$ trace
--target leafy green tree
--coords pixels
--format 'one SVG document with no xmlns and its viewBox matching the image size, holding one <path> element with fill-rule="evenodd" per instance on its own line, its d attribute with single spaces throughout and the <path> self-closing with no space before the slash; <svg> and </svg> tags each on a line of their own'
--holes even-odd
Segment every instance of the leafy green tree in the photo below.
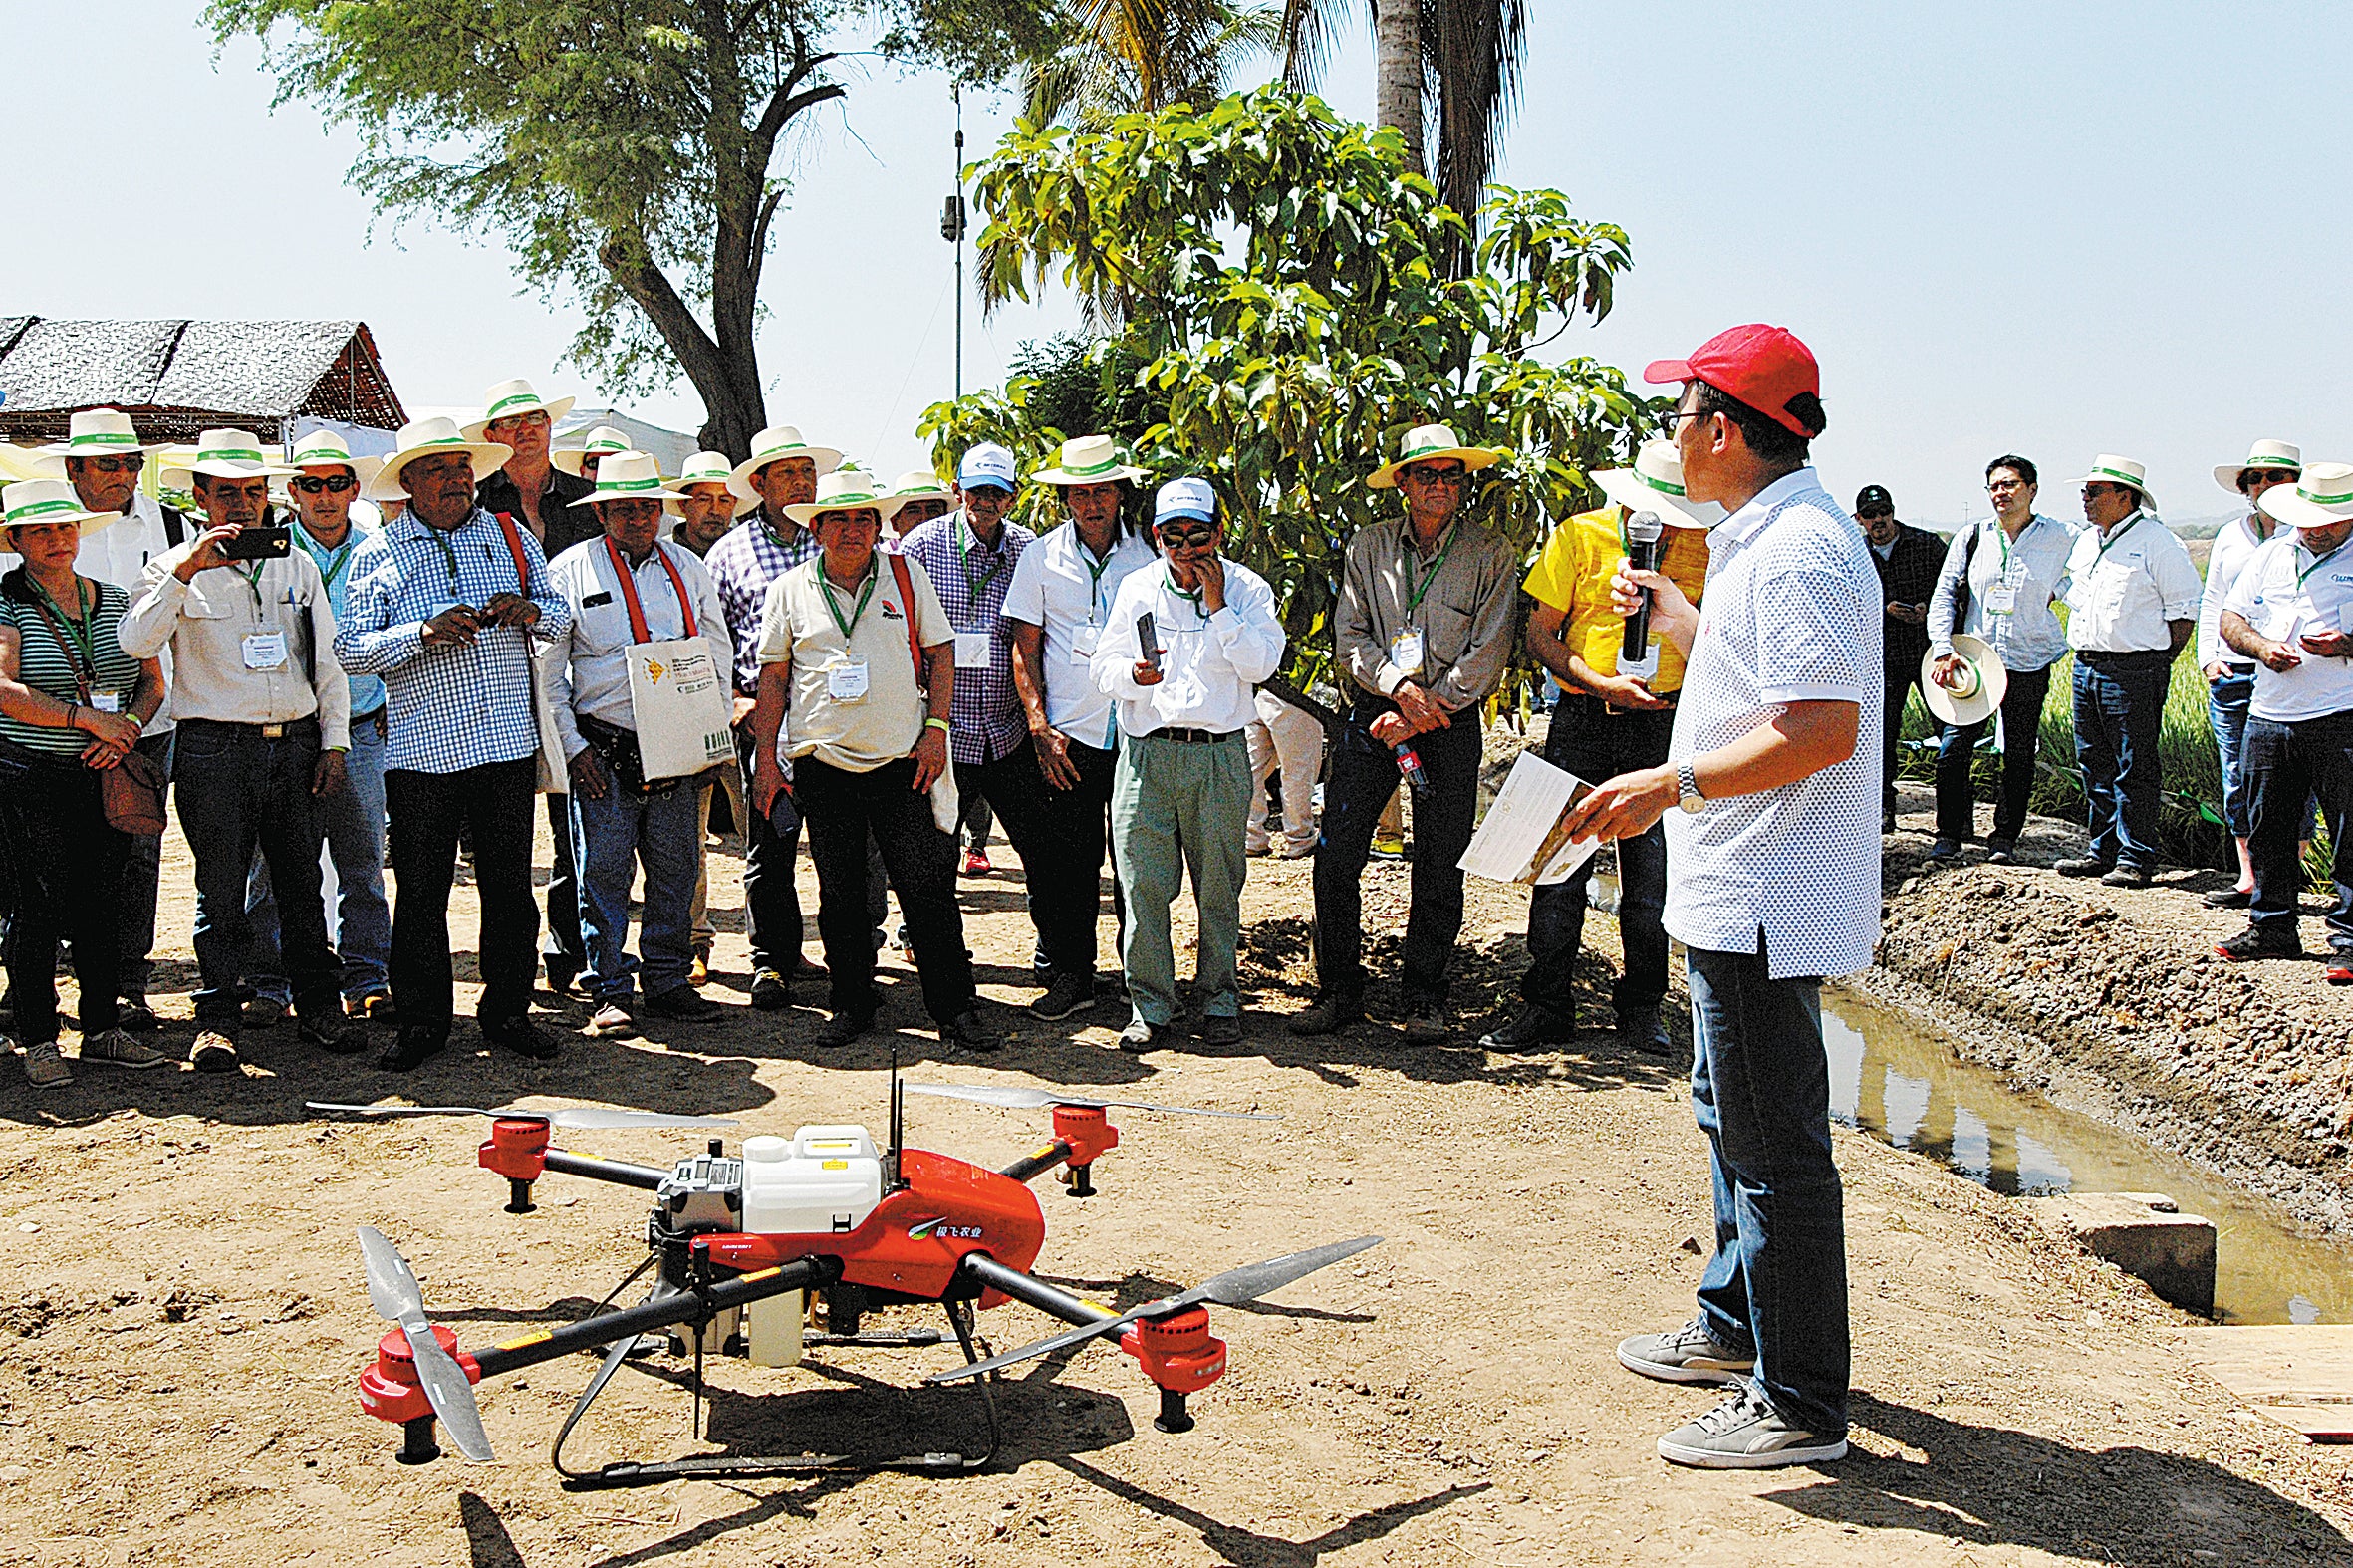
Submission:
<svg viewBox="0 0 2353 1568">
<path fill-rule="evenodd" d="M 1582 357 L 1547 363 L 1531 353 L 1576 321 L 1604 316 L 1631 255 L 1622 229 L 1577 218 L 1558 191 L 1493 189 L 1467 276 L 1451 277 L 1440 261 L 1445 246 L 1466 242 L 1468 226 L 1406 161 L 1401 137 L 1341 120 L 1321 101 L 1272 86 L 1196 113 L 1185 107 L 1122 118 L 1098 135 L 1023 124 L 982 167 L 978 184 L 996 290 L 1024 300 L 1051 282 L 1123 301 L 1119 328 L 1087 351 L 1101 391 L 1092 411 L 1152 420 L 1112 427 L 1156 475 L 1203 474 L 1228 505 L 1234 552 L 1274 583 L 1306 674 L 1330 654 L 1327 623 L 1345 541 L 1360 525 L 1396 514 L 1397 501 L 1361 483 L 1411 425 L 1438 421 L 1510 455 L 1482 474 L 1472 504 L 1523 546 L 1587 495 L 1587 469 L 1626 459 L 1651 406 L 1613 369 Z M 1073 399 L 1035 370 L 999 388 L 927 409 L 922 425 L 943 462 L 970 440 L 995 438 L 1027 456 L 1046 456 Z"/>
<path fill-rule="evenodd" d="M 761 275 L 790 186 L 774 168 L 808 112 L 845 95 L 834 38 L 861 29 L 880 53 L 979 81 L 1048 42 L 1038 0 L 210 0 L 205 15 L 219 41 L 250 32 L 268 46 L 281 101 L 307 99 L 363 140 L 352 181 L 388 213 L 493 233 L 515 249 L 523 279 L 547 294 L 571 293 L 588 315 L 571 355 L 616 393 L 687 376 L 706 405 L 705 445 L 740 455 L 767 417 L 755 343 Z"/>
<path fill-rule="evenodd" d="M 1081 130 L 1100 130 L 1119 114 L 1162 109 L 1178 102 L 1210 103 L 1220 96 L 1234 68 L 1252 55 L 1274 53 L 1280 46 L 1281 10 L 1265 0 L 1060 0 L 1050 20 L 1056 43 L 1026 66 L 1019 86 L 1027 116 L 1038 124 L 1063 123 Z"/>
</svg>

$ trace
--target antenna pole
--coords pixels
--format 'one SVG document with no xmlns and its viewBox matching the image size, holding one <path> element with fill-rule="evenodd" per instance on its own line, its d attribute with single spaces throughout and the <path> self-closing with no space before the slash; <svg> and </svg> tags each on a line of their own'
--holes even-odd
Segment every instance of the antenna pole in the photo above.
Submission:
<svg viewBox="0 0 2353 1568">
<path fill-rule="evenodd" d="M 901 1153 L 903 1142 L 903 1115 L 904 1097 L 900 1077 L 899 1051 L 895 1036 L 892 1048 L 889 1096 L 889 1126 L 888 1145 L 883 1174 L 886 1193 L 900 1189 L 904 1184 L 901 1177 Z"/>
<path fill-rule="evenodd" d="M 964 135 L 961 124 L 960 83 L 952 88 L 955 113 L 954 148 L 955 208 L 955 294 L 954 393 L 959 400 L 963 393 L 964 244 L 965 223 L 963 191 Z"/>
</svg>

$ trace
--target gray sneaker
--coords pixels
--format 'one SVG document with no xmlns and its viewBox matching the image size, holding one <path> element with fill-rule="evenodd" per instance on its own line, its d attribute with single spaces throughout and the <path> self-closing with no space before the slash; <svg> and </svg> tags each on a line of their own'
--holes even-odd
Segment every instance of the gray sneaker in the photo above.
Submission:
<svg viewBox="0 0 2353 1568">
<path fill-rule="evenodd" d="M 84 1038 L 80 1054 L 84 1062 L 99 1062 L 125 1068 L 143 1069 L 163 1067 L 171 1060 L 163 1051 L 137 1040 L 119 1028 Z"/>
<path fill-rule="evenodd" d="M 28 1083 L 34 1088 L 45 1089 L 65 1087 L 75 1082 L 71 1066 L 63 1057 L 58 1043 L 53 1040 L 26 1045 L 23 1049 L 25 1074 Z"/>
<path fill-rule="evenodd" d="M 1640 1375 L 1666 1382 L 1728 1385 L 1741 1384 L 1753 1367 L 1753 1355 L 1734 1351 L 1713 1340 L 1701 1318 L 1696 1318 L 1675 1331 L 1629 1337 L 1619 1344 L 1617 1352 L 1621 1365 Z"/>
<path fill-rule="evenodd" d="M 1666 1461 L 1692 1467 L 1730 1469 L 1763 1469 L 1822 1463 L 1844 1457 L 1849 1449 L 1846 1437 L 1826 1437 L 1788 1426 L 1751 1386 L 1744 1384 L 1716 1408 L 1658 1439 L 1658 1453 Z"/>
</svg>

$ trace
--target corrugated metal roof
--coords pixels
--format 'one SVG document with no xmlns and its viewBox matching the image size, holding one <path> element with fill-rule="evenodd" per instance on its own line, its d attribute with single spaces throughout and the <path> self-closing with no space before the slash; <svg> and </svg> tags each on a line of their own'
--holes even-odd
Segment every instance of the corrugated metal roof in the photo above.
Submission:
<svg viewBox="0 0 2353 1568">
<path fill-rule="evenodd" d="M 0 392 L 6 392 L 5 408 L 12 414 L 120 403 L 151 404 L 174 340 L 186 323 L 175 321 L 116 322 L 74 322 L 35 320 L 0 361 Z"/>
<path fill-rule="evenodd" d="M 359 322 L 271 321 L 234 323 L 187 322 L 153 392 L 140 401 L 162 405 L 249 412 L 256 416 L 284 416 L 298 410 L 359 329 Z M 6 362 L 0 362 L 0 378 L 6 375 Z"/>
</svg>

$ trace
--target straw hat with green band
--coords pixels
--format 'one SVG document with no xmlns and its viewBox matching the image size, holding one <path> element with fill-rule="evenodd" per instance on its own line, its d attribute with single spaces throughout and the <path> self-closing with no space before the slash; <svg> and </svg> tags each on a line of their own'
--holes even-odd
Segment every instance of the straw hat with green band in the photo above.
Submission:
<svg viewBox="0 0 2353 1568">
<path fill-rule="evenodd" d="M 416 420 L 402 428 L 396 438 L 396 449 L 385 459 L 377 477 L 363 488 L 363 496 L 374 501 L 404 499 L 409 495 L 400 477 L 405 466 L 418 458 L 450 452 L 468 453 L 476 483 L 498 471 L 513 455 L 513 448 L 504 444 L 468 438 L 453 420 L 442 415 Z"/>
<path fill-rule="evenodd" d="M 732 483 L 733 465 L 727 456 L 719 452 L 706 450 L 696 452 L 687 458 L 675 483 L 682 491 L 697 484 L 716 483 L 728 488 L 733 517 L 740 517 L 758 508 L 760 502 L 756 494 L 747 498 L 738 492 Z"/>
<path fill-rule="evenodd" d="M 923 470 L 911 470 L 901 475 L 892 485 L 889 494 L 904 501 L 930 498 L 954 499 L 952 491 L 931 472 Z"/>
<path fill-rule="evenodd" d="M 1450 459 L 1460 461 L 1466 470 L 1477 470 L 1494 464 L 1505 454 L 1495 449 L 1462 445 L 1451 428 L 1442 424 L 1411 428 L 1402 439 L 1399 457 L 1373 471 L 1365 481 L 1370 488 L 1395 488 L 1401 469 L 1418 462 Z"/>
<path fill-rule="evenodd" d="M 675 512 L 678 491 L 663 482 L 655 457 L 640 451 L 624 449 L 601 456 L 593 491 L 587 496 L 568 504 L 572 507 L 591 506 L 598 502 L 642 498 L 662 500 L 667 511 Z"/>
<path fill-rule="evenodd" d="M 297 438 L 287 458 L 287 465 L 294 469 L 340 466 L 349 468 L 363 486 L 377 474 L 382 465 L 381 459 L 371 456 L 357 456 L 351 452 L 345 439 L 335 431 L 321 429 L 310 432 Z"/>
<path fill-rule="evenodd" d="M 129 415 L 111 407 L 98 407 L 75 412 L 70 416 L 68 440 L 35 449 L 43 456 L 66 457 L 86 457 L 142 453 L 161 449 L 160 445 L 143 445 L 138 441 Z"/>
<path fill-rule="evenodd" d="M 2138 492 L 2144 505 L 2154 511 L 2155 499 L 2145 479 L 2145 464 L 2114 454 L 2103 453 L 2096 458 L 2089 472 L 2076 482 L 2085 485 L 2100 483 L 2126 486 Z"/>
<path fill-rule="evenodd" d="M 2294 486 L 2273 485 L 2258 498 L 2257 507 L 2266 515 L 2290 527 L 2302 529 L 2326 529 L 2353 517 L 2353 466 L 2340 463 L 2316 463 L 2303 469 L 2301 478 Z"/>
<path fill-rule="evenodd" d="M 583 471 L 585 458 L 594 453 L 601 461 L 604 455 L 634 449 L 630 437 L 623 430 L 607 425 L 601 425 L 590 430 L 582 444 L 552 449 L 550 455 L 552 465 L 562 471 L 578 477 Z"/>
<path fill-rule="evenodd" d="M 1056 465 L 1038 470 L 1031 476 L 1035 481 L 1058 486 L 1082 486 L 1117 481 L 1140 483 L 1150 476 L 1147 471 L 1123 462 L 1124 454 L 1116 440 L 1109 435 L 1095 434 L 1067 440 L 1062 443 Z"/>
<path fill-rule="evenodd" d="M 121 520 L 123 514 L 115 512 L 93 512 L 83 507 L 72 484 L 63 479 L 35 478 L 0 486 L 0 528 L 76 522 L 82 536 Z"/>
<path fill-rule="evenodd" d="M 1965 725 L 1979 723 L 1998 711 L 2006 693 L 2007 669 L 1995 650 L 1981 639 L 1959 633 L 1952 638 L 1952 652 L 1961 663 L 1951 687 L 1936 679 L 1937 656 L 1933 651 L 1923 656 L 1920 678 L 1923 698 L 1932 713 L 1945 724 Z"/>
<path fill-rule="evenodd" d="M 2219 485 L 2235 495 L 2242 495 L 2238 477 L 2248 469 L 2274 469 L 2293 473 L 2301 469 L 2300 449 L 2295 444 L 2275 439 L 2260 439 L 2253 442 L 2245 461 L 2216 466 L 2213 471 Z"/>
<path fill-rule="evenodd" d="M 212 478 L 290 477 L 297 470 L 272 462 L 272 454 L 252 432 L 229 427 L 204 430 L 195 445 L 192 458 L 165 460 L 164 473 L 202 474 Z"/>
<path fill-rule="evenodd" d="M 819 478 L 816 501 L 783 508 L 792 521 L 811 528 L 820 514 L 872 509 L 886 523 L 905 503 L 905 497 L 888 493 L 872 474 L 859 469 L 840 469 Z"/>
<path fill-rule="evenodd" d="M 747 499 L 757 508 L 761 499 L 752 484 L 753 475 L 774 462 L 797 458 L 811 459 L 819 476 L 823 476 L 841 465 L 842 455 L 838 449 L 807 444 L 796 426 L 777 426 L 761 430 L 752 440 L 749 458 L 732 469 L 729 483 L 739 499 Z"/>
<path fill-rule="evenodd" d="M 484 392 L 484 410 L 478 418 L 464 426 L 462 432 L 466 439 L 476 441 L 483 439 L 488 424 L 496 420 L 534 412 L 545 412 L 552 423 L 561 420 L 577 401 L 573 395 L 550 400 L 542 398 L 526 379 L 515 379 L 494 385 Z"/>
<path fill-rule="evenodd" d="M 1706 530 L 1715 526 L 1726 514 L 1717 503 L 1691 501 L 1685 493 L 1680 457 L 1672 441 L 1654 440 L 1644 443 L 1632 468 L 1603 470 L 1589 476 L 1606 497 L 1632 514 L 1646 510 L 1659 513 L 1670 526 Z"/>
</svg>

